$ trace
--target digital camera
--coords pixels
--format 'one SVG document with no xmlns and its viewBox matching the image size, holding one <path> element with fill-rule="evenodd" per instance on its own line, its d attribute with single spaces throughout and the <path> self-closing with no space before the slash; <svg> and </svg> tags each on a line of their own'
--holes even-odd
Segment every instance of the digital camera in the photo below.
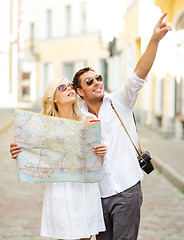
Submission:
<svg viewBox="0 0 184 240">
<path fill-rule="evenodd" d="M 137 157 L 141 168 L 148 174 L 152 172 L 154 169 L 154 168 L 151 162 L 151 156 L 149 152 L 147 151 L 143 151 L 145 152 L 140 152 L 140 155 Z"/>
</svg>

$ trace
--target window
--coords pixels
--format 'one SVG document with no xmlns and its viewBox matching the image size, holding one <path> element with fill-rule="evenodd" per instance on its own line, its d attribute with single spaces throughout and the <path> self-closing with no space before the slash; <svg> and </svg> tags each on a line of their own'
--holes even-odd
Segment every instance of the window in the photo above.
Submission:
<svg viewBox="0 0 184 240">
<path fill-rule="evenodd" d="M 30 42 L 31 40 L 30 47 L 31 51 L 35 50 L 34 49 L 34 45 L 33 44 L 35 36 L 34 35 L 34 31 L 35 31 L 34 27 L 34 23 L 30 23 Z"/>
<path fill-rule="evenodd" d="M 35 38 L 34 34 L 34 30 L 35 26 L 34 28 L 34 23 L 30 23 L 30 40 L 33 41 L 34 41 L 34 36 Z"/>
<path fill-rule="evenodd" d="M 175 115 L 178 116 L 176 115 L 181 115 L 182 113 L 182 80 L 181 78 L 178 82 L 176 79 L 175 84 Z"/>
<path fill-rule="evenodd" d="M 52 65 L 51 63 L 44 63 L 43 68 L 43 80 L 44 88 L 48 82 L 52 80 L 53 76 L 53 72 Z"/>
<path fill-rule="evenodd" d="M 109 90 L 108 89 L 107 78 L 107 61 L 105 59 L 101 59 L 100 62 L 100 72 L 103 78 L 103 82 L 105 91 Z"/>
<path fill-rule="evenodd" d="M 86 2 L 85 2 L 81 4 L 81 32 L 84 33 L 86 32 Z"/>
<path fill-rule="evenodd" d="M 74 63 L 63 63 L 63 76 L 67 77 L 69 80 L 71 82 L 73 78 L 74 74 Z"/>
<path fill-rule="evenodd" d="M 21 85 L 22 89 L 21 90 L 22 100 L 25 101 L 29 101 L 30 99 L 30 83 L 31 73 L 29 72 L 22 72 L 22 81 Z"/>
<path fill-rule="evenodd" d="M 51 11 L 50 9 L 46 11 L 46 38 L 50 38 L 51 36 L 51 32 L 52 34 L 51 29 L 52 25 L 51 18 L 52 17 L 51 14 L 52 16 Z"/>
<path fill-rule="evenodd" d="M 133 44 L 131 43 L 129 43 L 127 49 L 127 71 L 129 72 L 130 69 L 133 69 L 133 55 L 134 57 L 133 50 Z"/>
<path fill-rule="evenodd" d="M 66 20 L 65 18 L 66 22 L 66 35 L 70 35 L 71 33 L 71 7 L 72 6 L 68 5 L 66 7 Z"/>
</svg>

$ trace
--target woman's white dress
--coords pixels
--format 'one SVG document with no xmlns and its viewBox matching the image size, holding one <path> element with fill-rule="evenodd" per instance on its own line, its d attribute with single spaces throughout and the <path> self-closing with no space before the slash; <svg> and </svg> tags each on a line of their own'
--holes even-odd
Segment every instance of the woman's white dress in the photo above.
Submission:
<svg viewBox="0 0 184 240">
<path fill-rule="evenodd" d="M 48 183 L 46 187 L 43 204 L 42 218 L 41 225 L 41 236 L 59 239 L 73 239 L 88 238 L 92 235 L 95 235 L 102 231 L 105 231 L 105 226 L 104 222 L 98 183 L 79 183 L 63 182 L 61 183 Z"/>
</svg>

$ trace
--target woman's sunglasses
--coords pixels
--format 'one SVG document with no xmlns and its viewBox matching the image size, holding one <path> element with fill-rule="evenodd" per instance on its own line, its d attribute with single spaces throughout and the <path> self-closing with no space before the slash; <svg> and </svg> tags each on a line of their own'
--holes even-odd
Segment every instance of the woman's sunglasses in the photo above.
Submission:
<svg viewBox="0 0 184 240">
<path fill-rule="evenodd" d="M 86 78 L 85 81 L 87 85 L 91 85 L 92 84 L 94 80 L 101 82 L 103 79 L 101 75 L 96 75 L 98 76 L 91 78 L 93 77 Z"/>
<path fill-rule="evenodd" d="M 69 83 L 67 84 L 62 84 L 57 87 L 59 91 L 65 91 L 69 86 L 71 89 L 75 89 L 74 88 L 73 84 Z"/>
</svg>

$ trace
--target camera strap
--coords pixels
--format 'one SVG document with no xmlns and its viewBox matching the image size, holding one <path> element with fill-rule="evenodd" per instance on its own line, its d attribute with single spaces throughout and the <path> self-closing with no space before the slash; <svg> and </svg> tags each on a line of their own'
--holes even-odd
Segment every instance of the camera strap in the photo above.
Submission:
<svg viewBox="0 0 184 240">
<path fill-rule="evenodd" d="M 140 152 L 142 152 L 140 142 L 138 138 L 139 149 L 141 150 L 138 150 L 131 138 L 127 130 L 120 117 L 113 105 L 111 100 L 111 106 L 117 116 L 121 123 L 124 129 L 128 136 L 136 151 L 139 156 L 140 156 Z M 137 131 L 137 127 L 135 117 L 133 113 L 134 122 L 136 127 L 136 131 Z"/>
<path fill-rule="evenodd" d="M 136 120 L 134 112 L 132 112 L 134 120 L 134 121 L 136 128 L 136 129 L 138 135 L 137 123 L 136 125 Z M 139 151 L 142 152 L 142 150 L 139 138 L 138 139 Z"/>
</svg>

